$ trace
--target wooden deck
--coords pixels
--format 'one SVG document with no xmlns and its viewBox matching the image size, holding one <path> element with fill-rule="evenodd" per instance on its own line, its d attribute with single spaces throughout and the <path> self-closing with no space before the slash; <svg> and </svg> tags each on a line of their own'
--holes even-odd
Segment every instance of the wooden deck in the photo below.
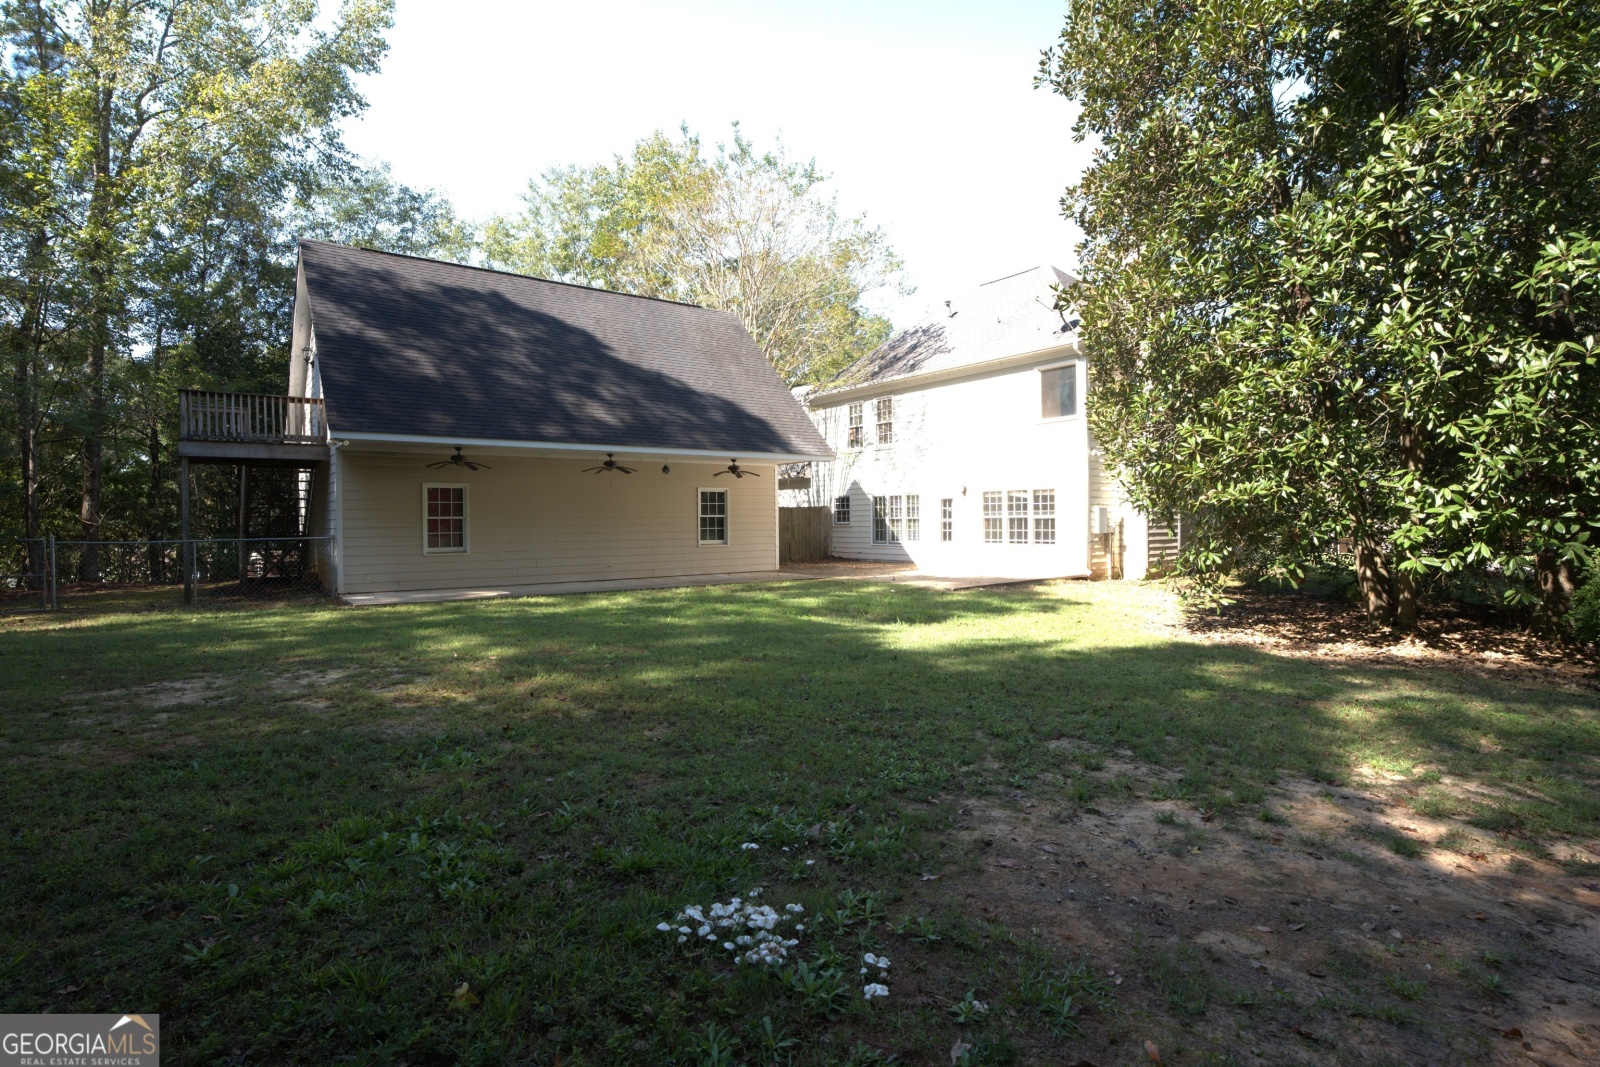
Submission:
<svg viewBox="0 0 1600 1067">
<path fill-rule="evenodd" d="M 179 391 L 180 411 L 179 458 L 191 462 L 241 465 L 310 467 L 329 459 L 325 406 L 321 399 L 269 394 L 184 389 Z"/>
</svg>

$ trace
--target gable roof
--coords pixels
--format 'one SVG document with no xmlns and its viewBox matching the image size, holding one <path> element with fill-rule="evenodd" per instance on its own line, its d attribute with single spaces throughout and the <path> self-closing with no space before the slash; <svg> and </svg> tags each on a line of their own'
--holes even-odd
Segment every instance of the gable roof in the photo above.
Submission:
<svg viewBox="0 0 1600 1067">
<path fill-rule="evenodd" d="M 738 320 L 731 313 L 467 266 L 306 240 L 300 243 L 300 258 L 330 430 L 334 435 L 357 434 L 705 451 L 735 456 L 829 456 L 831 451 Z"/>
<path fill-rule="evenodd" d="M 956 369 L 1077 343 L 1076 323 L 1055 310 L 1053 285 L 1070 286 L 1078 279 L 1052 266 L 1039 266 L 982 284 L 941 306 L 920 324 L 900 332 L 822 385 L 807 398 L 813 402 L 833 391 L 890 382 L 906 377 Z"/>
</svg>

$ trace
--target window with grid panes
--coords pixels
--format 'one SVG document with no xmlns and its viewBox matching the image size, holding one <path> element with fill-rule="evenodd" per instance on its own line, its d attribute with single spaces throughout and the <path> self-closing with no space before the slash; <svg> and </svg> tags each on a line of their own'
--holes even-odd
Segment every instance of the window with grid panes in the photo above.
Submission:
<svg viewBox="0 0 1600 1067">
<path fill-rule="evenodd" d="M 847 448 L 860 448 L 864 446 L 863 404 L 859 402 L 848 404 Z"/>
<path fill-rule="evenodd" d="M 424 489 L 425 513 L 424 554 L 463 553 L 467 552 L 466 533 L 466 497 L 467 489 L 465 485 L 426 485 Z"/>
<path fill-rule="evenodd" d="M 906 495 L 905 500 L 905 522 L 903 540 L 913 542 L 920 540 L 920 497 L 916 495 Z"/>
<path fill-rule="evenodd" d="M 701 489 L 699 493 L 699 543 L 703 545 L 728 544 L 728 491 L 717 489 Z"/>
<path fill-rule="evenodd" d="M 894 439 L 893 423 L 894 419 L 894 400 L 891 396 L 877 399 L 875 406 L 877 438 L 875 442 L 879 445 L 892 444 Z"/>
<path fill-rule="evenodd" d="M 849 495 L 842 495 L 835 498 L 833 510 L 833 520 L 836 525 L 848 525 L 851 521 L 851 499 Z"/>
<path fill-rule="evenodd" d="M 1029 493 L 1025 491 L 1008 491 L 1006 495 L 1008 543 L 1027 543 L 1029 539 Z"/>
<path fill-rule="evenodd" d="M 1033 541 L 1038 544 L 1056 544 L 1055 493 L 1053 489 L 1035 489 L 1032 495 L 1033 525 Z"/>
<path fill-rule="evenodd" d="M 942 542 L 953 542 L 953 498 L 941 498 L 941 521 L 940 538 Z"/>
<path fill-rule="evenodd" d="M 1001 543 L 1003 539 L 1003 506 L 1002 493 L 998 491 L 985 491 L 982 498 L 984 530 L 984 539 L 986 543 Z"/>
<path fill-rule="evenodd" d="M 873 496 L 872 500 L 873 508 L 873 533 L 872 538 L 874 543 L 885 543 L 889 542 L 890 532 L 888 518 L 888 496 Z"/>
</svg>

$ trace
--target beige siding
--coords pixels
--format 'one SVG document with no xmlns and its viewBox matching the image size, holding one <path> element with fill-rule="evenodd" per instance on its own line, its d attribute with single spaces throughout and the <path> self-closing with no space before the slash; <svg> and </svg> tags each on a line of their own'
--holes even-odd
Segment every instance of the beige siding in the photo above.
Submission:
<svg viewBox="0 0 1600 1067">
<path fill-rule="evenodd" d="M 590 459 L 532 459 L 482 454 L 493 470 L 426 470 L 426 455 L 365 452 L 340 449 L 342 593 L 498 587 L 568 581 L 669 577 L 771 570 L 777 566 L 776 470 L 771 466 L 752 466 L 760 478 L 713 477 L 720 465 L 672 461 L 670 474 L 662 475 L 659 461 L 628 463 L 641 469 L 633 475 L 579 473 Z M 468 553 L 423 554 L 423 483 L 469 485 Z M 709 546 L 698 545 L 698 491 L 702 488 L 729 489 L 729 544 Z"/>
</svg>

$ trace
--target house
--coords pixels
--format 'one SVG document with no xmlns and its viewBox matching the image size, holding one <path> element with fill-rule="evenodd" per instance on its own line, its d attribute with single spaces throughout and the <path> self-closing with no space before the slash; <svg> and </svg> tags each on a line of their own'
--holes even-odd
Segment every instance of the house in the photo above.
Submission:
<svg viewBox="0 0 1600 1067">
<path fill-rule="evenodd" d="M 942 304 L 927 320 L 900 333 L 830 381 L 802 395 L 814 422 L 836 457 L 809 465 L 809 486 L 784 491 L 787 506 L 825 506 L 832 510 L 832 552 L 844 558 L 913 562 L 928 573 L 1006 577 L 1144 576 L 1177 554 L 1178 532 L 1150 522 L 1127 502 L 1107 468 L 1083 416 L 1092 402 L 1075 316 L 1056 310 L 1056 288 L 1076 283 L 1067 273 L 1046 265 L 994 280 Z"/>
<path fill-rule="evenodd" d="M 827 445 L 736 318 L 721 311 L 448 263 L 304 240 L 300 247 L 287 397 L 189 393 L 184 396 L 182 462 L 292 465 L 304 473 L 304 533 L 327 538 L 315 564 L 324 585 L 354 603 L 405 594 L 439 597 L 512 593 L 554 585 L 675 580 L 776 570 L 778 464 L 830 458 Z"/>
</svg>

